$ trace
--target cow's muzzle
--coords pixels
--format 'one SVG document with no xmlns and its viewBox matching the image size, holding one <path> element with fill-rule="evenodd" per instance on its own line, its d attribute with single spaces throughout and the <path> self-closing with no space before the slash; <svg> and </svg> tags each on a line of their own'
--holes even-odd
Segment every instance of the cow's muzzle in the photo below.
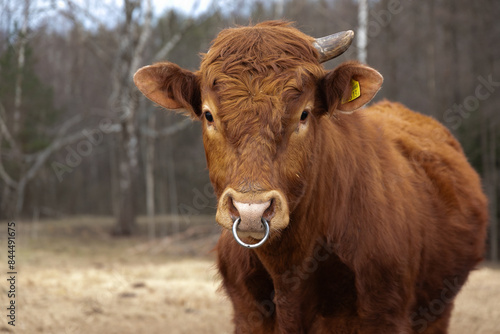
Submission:
<svg viewBox="0 0 500 334">
<path fill-rule="evenodd" d="M 237 241 L 244 246 L 253 246 L 240 240 L 250 238 L 262 241 L 257 243 L 259 246 L 265 242 L 271 231 L 281 230 L 287 227 L 289 220 L 289 215 L 287 202 L 281 192 L 274 190 L 262 192 L 239 192 L 231 188 L 227 188 L 219 199 L 216 217 L 217 222 L 223 227 L 234 232 Z"/>
</svg>

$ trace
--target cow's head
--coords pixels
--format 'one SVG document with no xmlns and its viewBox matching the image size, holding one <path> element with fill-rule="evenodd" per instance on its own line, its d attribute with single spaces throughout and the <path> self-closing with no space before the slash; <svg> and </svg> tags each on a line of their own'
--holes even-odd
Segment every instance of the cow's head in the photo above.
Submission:
<svg viewBox="0 0 500 334">
<path fill-rule="evenodd" d="M 165 108 L 183 110 L 193 118 L 202 121 L 204 143 L 210 178 L 218 198 L 217 223 L 230 230 L 235 220 L 241 218 L 238 228 L 240 235 L 261 240 L 264 231 L 261 219 L 268 221 L 271 229 L 271 237 L 288 226 L 290 213 L 297 207 L 313 177 L 312 167 L 317 159 L 318 132 L 322 122 L 339 113 L 350 113 L 371 100 L 382 84 L 382 77 L 376 70 L 354 62 L 345 63 L 331 71 L 325 71 L 320 63 L 345 52 L 354 35 L 351 31 L 337 34 L 320 39 L 313 39 L 283 22 L 269 22 L 253 26 L 223 30 L 214 41 L 208 53 L 204 55 L 198 72 L 187 71 L 172 63 L 164 62 L 141 68 L 134 76 L 135 84 L 148 98 Z"/>
</svg>

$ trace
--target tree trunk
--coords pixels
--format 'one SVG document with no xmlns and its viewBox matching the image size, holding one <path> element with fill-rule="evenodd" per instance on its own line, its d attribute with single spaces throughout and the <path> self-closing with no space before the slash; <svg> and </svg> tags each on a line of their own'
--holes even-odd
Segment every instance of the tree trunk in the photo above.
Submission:
<svg viewBox="0 0 500 334">
<path fill-rule="evenodd" d="M 275 0 L 274 7 L 274 18 L 277 19 L 282 19 L 284 16 L 284 0 Z"/>
<path fill-rule="evenodd" d="M 5 184 L 2 191 L 1 198 L 0 215 L 0 219 L 11 220 L 15 218 L 15 212 L 17 196 L 17 192 L 16 191 L 17 187 L 9 184 Z M 1 144 L 1 139 L 0 142 Z"/>
<path fill-rule="evenodd" d="M 167 164 L 168 176 L 169 204 L 170 204 L 170 214 L 172 218 L 172 234 L 176 234 L 180 232 L 180 228 L 179 221 L 177 205 L 178 205 L 177 190 L 176 182 L 175 177 L 175 163 L 173 153 L 172 144 L 170 141 L 166 146 L 166 150 L 167 150 L 166 154 L 168 158 Z"/>
<path fill-rule="evenodd" d="M 359 0 L 358 17 L 358 26 L 359 24 L 357 38 L 358 60 L 362 63 L 367 63 L 367 45 L 368 41 L 367 37 L 368 11 L 368 5 L 367 0 Z"/>
<path fill-rule="evenodd" d="M 117 110 L 121 123 L 121 128 L 118 145 L 120 153 L 118 157 L 119 176 L 118 213 L 116 223 L 112 234 L 128 236 L 136 232 L 136 185 L 138 176 L 138 135 L 136 125 L 136 114 L 139 104 L 139 96 L 132 79 L 133 75 L 142 61 L 146 44 L 149 40 L 152 31 L 151 22 L 152 17 L 151 0 L 147 0 L 144 13 L 142 17 L 144 21 L 140 28 L 134 13 L 141 11 L 141 1 L 124 0 L 125 19 L 118 50 L 114 63 L 113 74 L 113 91 L 109 100 L 111 109 Z"/>
<path fill-rule="evenodd" d="M 125 235 L 123 236 L 132 235 L 136 230 L 136 219 L 135 194 L 135 181 L 134 179 L 137 174 L 134 171 L 132 166 L 126 161 L 124 160 L 120 162 L 119 173 L 119 186 L 120 192 L 118 202 L 118 213 L 117 222 L 113 234 L 116 235 Z"/>
<path fill-rule="evenodd" d="M 17 66 L 17 71 L 15 87 L 14 107 L 13 114 L 13 121 L 12 134 L 16 137 L 20 130 L 21 124 L 21 115 L 22 95 L 23 75 L 25 63 L 25 49 L 27 37 L 28 29 L 30 6 L 30 0 L 25 0 L 24 4 L 23 23 L 21 31 L 19 35 L 19 46 Z"/>
<path fill-rule="evenodd" d="M 457 6 L 456 1 L 450 1 L 450 15 L 448 18 L 448 24 L 449 30 L 451 37 L 451 62 L 450 66 L 454 69 L 459 69 L 459 56 L 460 56 L 458 48 L 459 43 L 458 28 L 461 24 L 456 22 L 457 14 Z M 453 99 L 457 104 L 460 100 L 460 71 L 458 70 L 451 71 L 452 75 L 451 81 L 453 92 Z"/>
<path fill-rule="evenodd" d="M 429 114 L 437 118 L 438 117 L 437 112 L 438 110 L 436 102 L 436 76 L 435 65 L 436 57 L 435 53 L 436 47 L 435 49 L 436 32 L 434 1 L 428 1 L 429 10 L 428 12 L 429 24 L 427 38 L 427 45 L 426 49 L 427 57 L 427 81 L 428 95 L 430 103 L 429 108 Z"/>
<path fill-rule="evenodd" d="M 497 161 L 496 154 L 497 146 L 496 141 L 498 124 L 495 120 L 495 108 L 488 103 L 488 101 L 481 102 L 478 110 L 479 114 L 480 129 L 479 130 L 482 174 L 483 184 L 489 203 L 489 257 L 491 261 L 497 262 L 499 258 L 498 249 L 499 238 L 498 231 L 498 199 L 497 194 L 498 180 L 496 162 Z M 474 19 L 470 25 L 471 48 L 480 48 L 480 32 L 488 30 L 488 25 L 483 14 L 483 8 L 478 2 L 470 2 L 470 10 L 471 15 Z M 490 59 L 487 53 L 480 52 L 472 54 L 473 60 L 472 72 L 476 74 L 492 71 L 494 67 L 494 60 Z M 493 100 L 493 96 L 488 98 Z"/>
<path fill-rule="evenodd" d="M 121 106 L 126 110 L 125 115 L 129 115 L 121 124 L 121 130 L 119 146 L 120 151 L 119 158 L 119 187 L 118 212 L 117 222 L 114 229 L 113 234 L 127 236 L 136 233 L 136 185 L 138 176 L 138 139 L 135 120 L 135 112 L 137 109 L 137 99 L 130 98 L 128 94 L 123 95 L 122 102 L 126 104 Z"/>
<path fill-rule="evenodd" d="M 155 138 L 150 136 L 145 136 L 146 146 L 145 170 L 146 176 L 146 203 L 148 222 L 148 234 L 150 239 L 154 239 L 156 236 L 155 207 L 155 198 L 154 175 L 154 168 L 155 142 Z M 148 129 L 155 129 L 156 118 L 154 112 L 150 112 L 148 116 Z"/>
<path fill-rule="evenodd" d="M 17 217 L 20 215 L 23 208 L 24 202 L 24 198 L 27 181 L 25 177 L 24 177 L 17 183 L 16 196 L 15 217 Z"/>
<path fill-rule="evenodd" d="M 491 259 L 493 262 L 497 262 L 499 258 L 498 249 L 499 238 L 498 237 L 498 196 L 497 192 L 498 180 L 498 173 L 496 166 L 496 152 L 497 148 L 496 137 L 497 137 L 496 130 L 496 126 L 495 122 L 490 122 L 489 141 L 489 154 L 488 179 L 487 177 L 488 185 L 488 196 L 490 203 L 490 249 Z"/>
</svg>

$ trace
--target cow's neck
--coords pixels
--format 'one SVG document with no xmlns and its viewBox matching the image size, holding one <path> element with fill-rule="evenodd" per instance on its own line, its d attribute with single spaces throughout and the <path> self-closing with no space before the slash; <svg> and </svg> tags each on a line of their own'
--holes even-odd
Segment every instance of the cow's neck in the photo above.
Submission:
<svg viewBox="0 0 500 334">
<path fill-rule="evenodd" d="M 372 177 L 359 159 L 370 159 L 369 154 L 375 154 L 376 150 L 369 144 L 370 138 L 363 138 L 365 129 L 358 125 L 327 123 L 323 128 L 319 129 L 316 140 L 317 146 L 315 170 L 311 171 L 312 177 L 302 201 L 291 213 L 289 226 L 283 231 L 281 237 L 274 240 L 264 247 L 256 249 L 256 253 L 273 280 L 276 309 L 276 319 L 281 332 L 293 333 L 306 332 L 312 323 L 313 318 L 304 318 L 304 315 L 313 314 L 322 310 L 321 302 L 316 299 L 318 292 L 330 294 L 331 298 L 354 299 L 350 305 L 355 305 L 355 289 L 354 274 L 346 258 L 351 250 L 344 245 L 356 245 L 356 233 L 349 235 L 351 230 L 357 230 L 356 226 L 349 226 L 349 208 L 358 204 L 350 205 L 349 201 L 359 201 L 351 190 L 361 172 L 365 181 Z M 340 140 L 335 141 L 336 136 L 345 136 Z M 346 145 L 356 146 L 353 150 Z M 332 281 L 339 281 L 332 285 Z M 295 321 L 289 319 L 301 319 Z"/>
<path fill-rule="evenodd" d="M 370 159 L 369 155 L 377 155 L 377 149 L 372 141 L 374 134 L 374 129 L 367 129 L 363 123 L 362 117 L 355 115 L 350 115 L 348 119 L 334 120 L 330 123 L 326 122 L 318 131 L 316 141 L 316 161 L 313 165 L 315 170 L 311 170 L 311 178 L 306 192 L 302 200 L 290 215 L 290 225 L 283 231 L 281 237 L 266 246 L 256 250 L 257 254 L 270 273 L 281 275 L 287 272 L 291 266 L 301 266 L 305 261 L 309 261 L 319 249 L 330 252 L 334 252 L 341 258 L 351 251 L 344 246 L 342 239 L 356 237 L 345 235 L 346 231 L 351 231 L 353 227 L 347 229 L 351 215 L 349 209 L 351 201 L 363 201 L 357 197 L 358 193 L 353 193 L 353 186 L 357 179 L 376 182 L 377 177 L 363 161 L 377 161 L 377 159 Z M 349 245 L 354 244 L 354 240 L 350 240 Z M 364 177 L 359 178 L 360 172 Z M 344 137 L 339 140 L 339 136 Z"/>
</svg>

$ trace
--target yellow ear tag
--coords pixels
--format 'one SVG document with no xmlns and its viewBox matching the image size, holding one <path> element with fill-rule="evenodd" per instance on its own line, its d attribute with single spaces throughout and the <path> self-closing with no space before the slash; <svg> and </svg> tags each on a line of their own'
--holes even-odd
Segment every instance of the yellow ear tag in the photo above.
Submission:
<svg viewBox="0 0 500 334">
<path fill-rule="evenodd" d="M 351 94 L 349 99 L 347 100 L 342 101 L 342 104 L 344 104 L 352 101 L 360 97 L 360 95 L 361 95 L 359 82 L 353 79 L 351 79 Z"/>
</svg>

